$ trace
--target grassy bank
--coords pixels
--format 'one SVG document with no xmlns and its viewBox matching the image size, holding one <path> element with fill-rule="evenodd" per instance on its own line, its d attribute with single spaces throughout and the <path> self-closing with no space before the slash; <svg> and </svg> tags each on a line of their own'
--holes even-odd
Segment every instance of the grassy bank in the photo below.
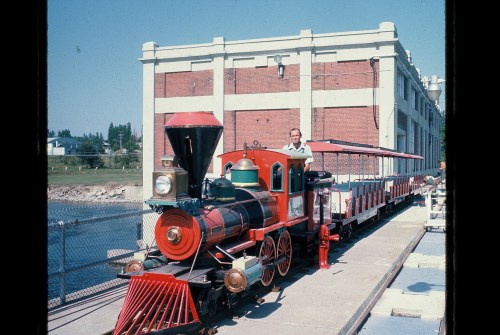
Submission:
<svg viewBox="0 0 500 335">
<path fill-rule="evenodd" d="M 81 163 L 77 156 L 56 156 L 48 157 L 47 176 L 48 185 L 68 185 L 83 184 L 87 185 L 104 184 L 114 184 L 138 186 L 142 186 L 142 178 L 143 174 L 142 167 L 142 157 L 139 157 L 139 161 L 130 163 L 127 167 L 117 163 L 119 162 L 112 156 L 103 155 L 101 160 L 104 164 L 103 168 L 94 169 L 90 169 Z"/>
<path fill-rule="evenodd" d="M 102 171 L 74 173 L 48 173 L 48 185 L 64 185 L 83 184 L 87 185 L 102 184 L 114 184 L 127 185 L 142 186 L 142 169 L 139 174 L 137 171 L 131 172 L 120 170 L 100 170 Z"/>
</svg>

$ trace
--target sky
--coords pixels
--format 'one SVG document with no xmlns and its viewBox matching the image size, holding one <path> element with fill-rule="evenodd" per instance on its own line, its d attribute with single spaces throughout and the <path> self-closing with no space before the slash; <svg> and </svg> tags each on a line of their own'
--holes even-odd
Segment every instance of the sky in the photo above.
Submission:
<svg viewBox="0 0 500 335">
<path fill-rule="evenodd" d="M 56 132 L 68 129 L 72 136 L 102 133 L 105 139 L 110 125 L 125 125 L 130 122 L 132 131 L 141 137 L 142 117 L 142 64 L 139 60 L 142 56 L 142 47 L 145 42 L 155 41 L 160 47 L 207 43 L 211 43 L 215 37 L 224 37 L 226 41 L 292 36 L 299 35 L 300 30 L 311 29 L 316 34 L 378 29 L 380 22 L 394 22 L 400 42 L 406 50 L 410 50 L 415 67 L 420 68 L 422 76 L 436 75 L 442 79 L 446 78 L 445 0 L 235 0 L 47 0 L 47 102 L 47 129 Z M 441 110 L 445 110 L 445 99 L 446 83 L 443 83 L 440 101 Z"/>
</svg>

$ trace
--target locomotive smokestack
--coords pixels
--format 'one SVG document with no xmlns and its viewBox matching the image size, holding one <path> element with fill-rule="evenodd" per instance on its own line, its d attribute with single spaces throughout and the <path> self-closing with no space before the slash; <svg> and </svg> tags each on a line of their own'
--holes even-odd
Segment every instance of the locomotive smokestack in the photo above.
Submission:
<svg viewBox="0 0 500 335">
<path fill-rule="evenodd" d="M 188 172 L 188 179 L 189 187 L 188 194 L 194 198 L 201 198 L 201 184 L 206 173 L 212 157 L 219 140 L 222 133 L 223 127 L 215 117 L 212 112 L 186 112 L 182 113 L 175 113 L 173 117 L 165 124 L 165 130 L 175 154 L 179 160 L 179 165 Z"/>
</svg>

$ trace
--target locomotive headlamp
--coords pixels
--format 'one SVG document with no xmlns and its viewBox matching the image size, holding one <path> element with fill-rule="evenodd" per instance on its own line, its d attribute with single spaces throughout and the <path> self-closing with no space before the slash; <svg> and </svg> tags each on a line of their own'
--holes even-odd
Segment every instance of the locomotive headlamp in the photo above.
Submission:
<svg viewBox="0 0 500 335">
<path fill-rule="evenodd" d="M 157 199 L 159 200 L 173 202 L 189 198 L 187 190 L 188 188 L 188 178 L 187 173 L 185 170 L 178 166 L 178 161 L 176 157 L 166 155 L 162 157 L 161 165 L 162 167 L 153 172 L 153 178 L 152 182 L 153 190 L 153 195 L 152 199 Z"/>
<path fill-rule="evenodd" d="M 171 191 L 172 187 L 172 180 L 169 176 L 163 175 L 159 175 L 155 181 L 155 189 L 157 193 L 161 195 L 165 195 L 169 193 Z"/>
</svg>

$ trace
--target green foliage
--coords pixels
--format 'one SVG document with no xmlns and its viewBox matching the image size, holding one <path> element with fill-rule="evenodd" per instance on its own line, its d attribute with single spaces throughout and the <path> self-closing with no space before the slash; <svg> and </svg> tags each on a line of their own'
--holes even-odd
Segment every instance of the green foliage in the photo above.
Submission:
<svg viewBox="0 0 500 335">
<path fill-rule="evenodd" d="M 66 165 L 75 166 L 79 164 L 80 162 L 80 161 L 79 157 L 71 155 L 65 155 L 63 156 L 55 156 L 59 162 L 59 164 Z"/>
<path fill-rule="evenodd" d="M 120 149 L 127 149 L 128 153 L 138 149 L 136 136 L 132 133 L 131 126 L 130 122 L 126 125 L 121 125 L 115 126 L 111 123 L 108 130 L 108 141 L 113 151 L 116 151 Z"/>
<path fill-rule="evenodd" d="M 103 134 L 101 133 L 96 133 L 95 135 L 91 133 L 87 134 L 84 134 L 82 138 L 81 137 L 82 144 L 86 142 L 88 142 L 92 145 L 94 149 L 93 153 L 104 153 L 104 141 Z M 80 150 L 81 154 L 82 153 L 84 151 Z"/>
<path fill-rule="evenodd" d="M 47 137 L 55 137 L 55 132 L 52 130 L 47 130 Z"/>
<path fill-rule="evenodd" d="M 139 162 L 139 160 L 138 155 L 132 154 L 126 154 L 122 155 L 116 155 L 114 158 L 114 160 L 115 166 L 119 167 L 121 166 L 127 168 L 129 168 L 133 162 Z"/>
<path fill-rule="evenodd" d="M 58 131 L 58 135 L 56 136 L 61 137 L 65 137 L 70 138 L 72 137 L 71 133 L 69 129 L 66 129 Z"/>
<path fill-rule="evenodd" d="M 87 137 L 82 143 L 80 150 L 80 160 L 82 164 L 89 166 L 89 168 L 93 168 L 97 167 L 98 168 L 103 166 L 103 163 L 99 155 L 98 147 Z"/>
<path fill-rule="evenodd" d="M 131 160 L 137 160 L 137 163 L 130 163 L 130 168 L 124 167 L 123 162 L 120 158 L 117 165 L 115 162 L 116 155 L 103 154 L 99 156 L 104 165 L 96 169 L 89 166 L 85 160 L 82 165 L 81 156 L 47 156 L 47 180 L 49 185 L 74 184 L 91 184 L 118 183 L 126 185 L 142 185 L 142 177 L 143 173 L 142 166 L 142 155 L 138 153 L 129 154 Z M 118 155 L 122 157 L 128 155 Z"/>
</svg>

